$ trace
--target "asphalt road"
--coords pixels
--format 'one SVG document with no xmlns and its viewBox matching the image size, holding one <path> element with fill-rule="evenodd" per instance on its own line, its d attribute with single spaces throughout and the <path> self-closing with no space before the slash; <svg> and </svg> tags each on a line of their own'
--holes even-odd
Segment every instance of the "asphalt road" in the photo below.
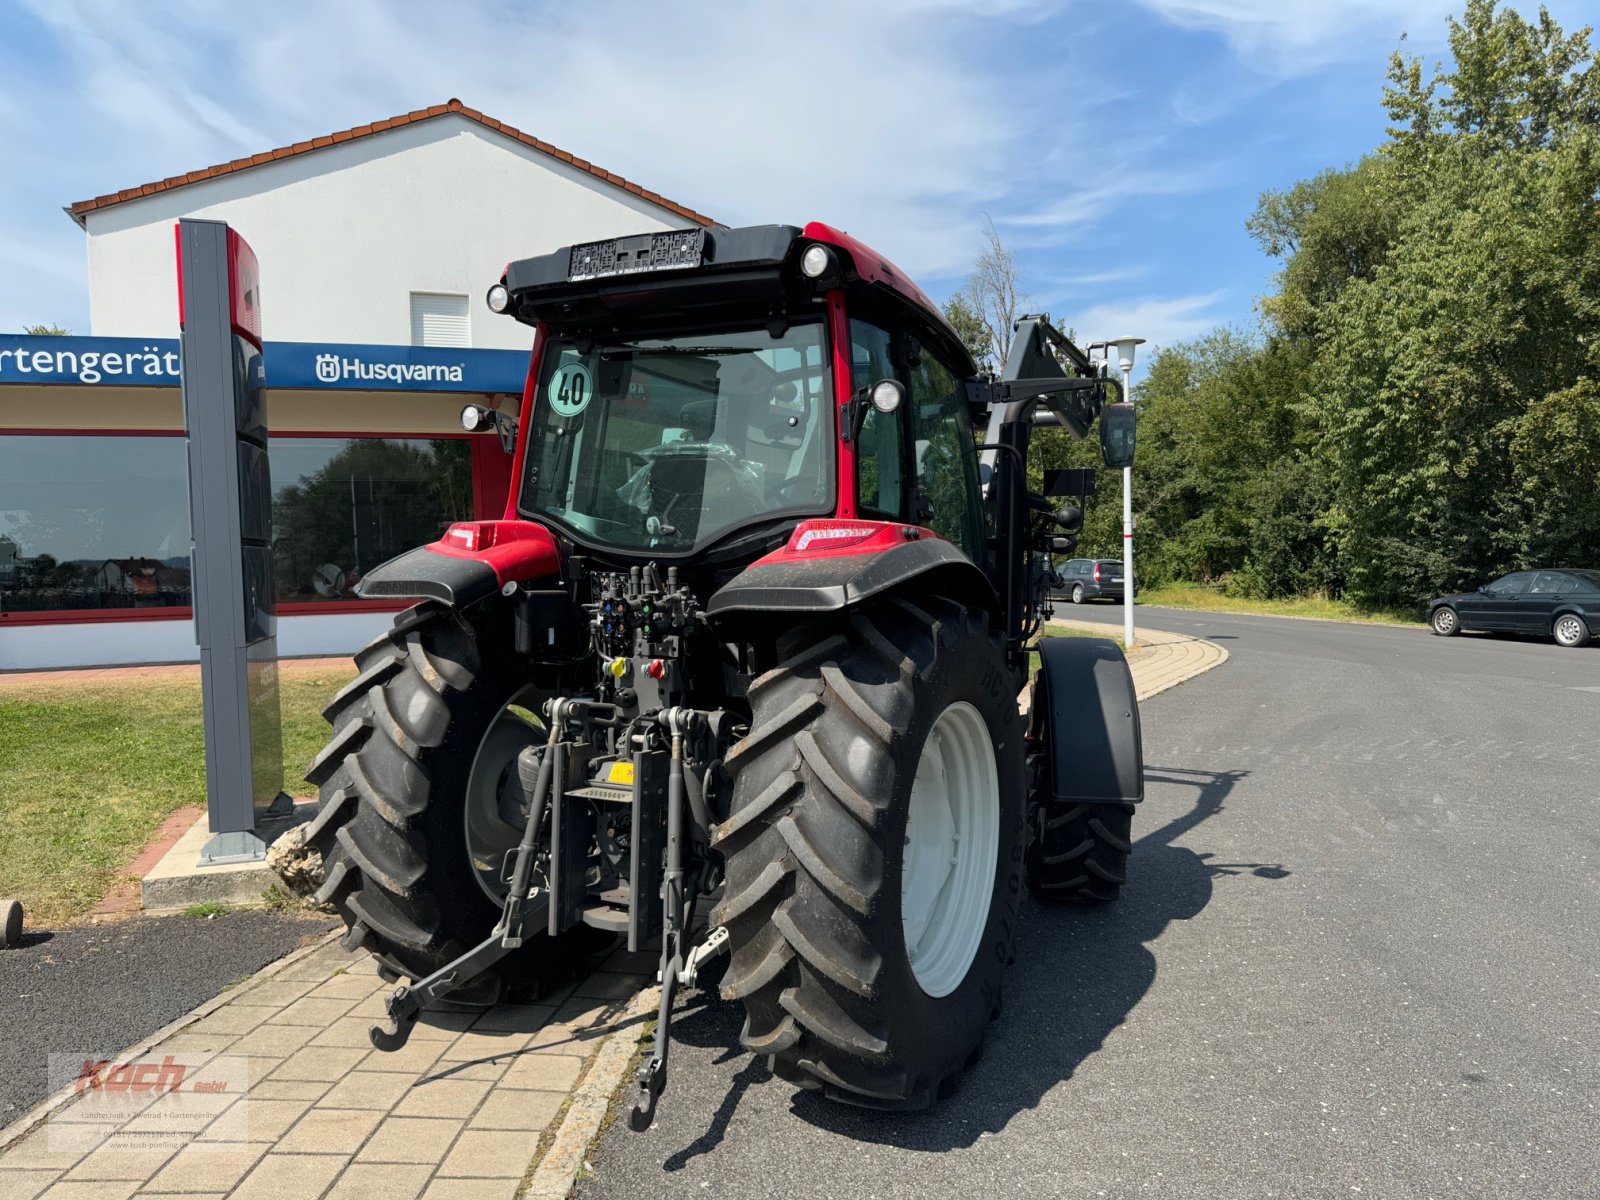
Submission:
<svg viewBox="0 0 1600 1200">
<path fill-rule="evenodd" d="M 1079 1197 L 1593 1197 L 1600 1194 L 1600 886 L 1600 739 L 1600 646 L 1576 651 L 1529 641 L 1433 637 L 1422 630 L 1141 609 L 1141 625 L 1201 634 L 1229 648 L 1231 661 L 1143 706 L 1149 797 L 1135 820 L 1136 848 L 1122 902 L 1100 911 L 1027 905 L 1016 964 L 984 1057 L 951 1099 L 925 1113 L 892 1116 L 844 1108 L 795 1091 L 737 1048 L 739 1006 L 698 995 L 677 1024 L 670 1083 L 653 1130 L 635 1136 L 619 1121 L 596 1149 L 579 1200 L 685 1196 L 788 1197 L 1066 1196 Z M 1064 615 L 1119 622 L 1118 609 L 1065 607 Z"/>
<path fill-rule="evenodd" d="M 48 1057 L 57 1054 L 96 1059 L 114 1055 L 300 945 L 305 938 L 332 928 L 327 918 L 296 918 L 263 911 L 240 911 L 208 920 L 184 917 L 149 918 L 28 935 L 21 946 L 0 952 L 0 1129 L 48 1097 Z"/>
</svg>

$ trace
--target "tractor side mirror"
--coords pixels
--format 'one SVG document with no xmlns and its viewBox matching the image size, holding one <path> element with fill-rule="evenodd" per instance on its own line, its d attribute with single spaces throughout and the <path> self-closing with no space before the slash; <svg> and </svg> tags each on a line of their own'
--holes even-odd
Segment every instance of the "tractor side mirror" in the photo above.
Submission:
<svg viewBox="0 0 1600 1200">
<path fill-rule="evenodd" d="M 1117 469 L 1131 467 L 1134 459 L 1135 445 L 1135 410 L 1131 403 L 1107 404 L 1100 412 L 1100 435 L 1103 461 L 1107 468 Z"/>
</svg>

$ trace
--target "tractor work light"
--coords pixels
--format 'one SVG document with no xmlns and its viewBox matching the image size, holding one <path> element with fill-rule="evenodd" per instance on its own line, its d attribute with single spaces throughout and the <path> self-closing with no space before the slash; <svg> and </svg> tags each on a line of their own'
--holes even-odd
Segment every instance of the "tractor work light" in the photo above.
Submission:
<svg viewBox="0 0 1600 1200">
<path fill-rule="evenodd" d="M 801 271 L 807 278 L 818 279 L 828 274 L 833 270 L 836 260 L 831 250 L 821 244 L 812 244 L 801 256 Z"/>
<path fill-rule="evenodd" d="M 463 429 L 468 432 L 480 432 L 487 428 L 492 419 L 489 409 L 476 404 L 467 404 L 462 409 L 460 415 L 460 422 Z"/>
<path fill-rule="evenodd" d="M 892 414 L 898 409 L 905 395 L 905 387 L 897 380 L 885 379 L 874 385 L 870 394 L 871 402 L 874 408 L 885 414 Z"/>
<path fill-rule="evenodd" d="M 509 293 L 504 284 L 496 283 L 489 288 L 487 294 L 487 304 L 494 313 L 504 313 L 509 305 Z"/>
</svg>

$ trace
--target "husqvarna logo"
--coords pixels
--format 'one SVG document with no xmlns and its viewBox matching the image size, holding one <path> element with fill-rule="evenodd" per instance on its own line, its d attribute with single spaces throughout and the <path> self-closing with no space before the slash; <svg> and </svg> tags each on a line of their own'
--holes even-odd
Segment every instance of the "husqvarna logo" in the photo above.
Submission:
<svg viewBox="0 0 1600 1200">
<path fill-rule="evenodd" d="M 315 372 L 318 380 L 325 383 L 339 382 L 342 373 L 339 357 L 334 354 L 324 353 L 316 356 L 315 363 Z"/>
<path fill-rule="evenodd" d="M 332 385 L 347 381 L 377 382 L 382 381 L 397 384 L 434 382 L 463 383 L 464 365 L 460 363 L 427 363 L 375 362 L 359 357 L 344 357 L 331 353 L 320 353 L 315 358 L 315 376 L 320 383 Z"/>
</svg>

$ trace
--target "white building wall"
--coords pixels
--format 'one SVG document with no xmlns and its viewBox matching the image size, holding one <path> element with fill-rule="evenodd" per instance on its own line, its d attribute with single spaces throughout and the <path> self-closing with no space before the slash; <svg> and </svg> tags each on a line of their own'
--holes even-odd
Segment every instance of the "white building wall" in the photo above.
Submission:
<svg viewBox="0 0 1600 1200">
<path fill-rule="evenodd" d="M 402 344 L 411 342 L 410 293 L 467 293 L 472 347 L 522 349 L 531 343 L 531 330 L 488 309 L 482 298 L 508 261 L 546 253 L 572 243 L 691 225 L 690 221 L 455 113 L 423 121 L 87 213 L 92 334 L 99 336 L 176 336 L 177 316 L 173 224 L 180 216 L 225 220 L 251 244 L 261 265 L 264 331 L 268 340 Z"/>
</svg>

